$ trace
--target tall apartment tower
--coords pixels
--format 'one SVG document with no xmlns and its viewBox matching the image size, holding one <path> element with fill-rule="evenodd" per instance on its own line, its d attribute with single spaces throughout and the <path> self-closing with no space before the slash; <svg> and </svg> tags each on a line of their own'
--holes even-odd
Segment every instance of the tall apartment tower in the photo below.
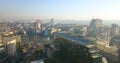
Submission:
<svg viewBox="0 0 120 63">
<path fill-rule="evenodd" d="M 49 26 L 53 26 L 55 24 L 54 19 L 51 19 L 49 22 Z"/>
<path fill-rule="evenodd" d="M 16 54 L 16 39 L 13 37 L 3 37 L 3 42 L 5 50 L 5 51 L 8 55 L 12 56 Z"/>
<path fill-rule="evenodd" d="M 0 34 L 0 52 L 1 54 L 4 50 L 4 46 L 2 42 L 2 38 Z"/>
<path fill-rule="evenodd" d="M 16 36 L 12 35 L 9 33 L 3 33 L 2 36 L 2 42 L 4 46 L 4 49 L 5 53 L 11 56 L 14 56 L 16 54 L 17 48 L 17 47 L 15 46 L 20 45 L 21 39 L 21 37 L 20 36 Z"/>
<path fill-rule="evenodd" d="M 36 30 L 36 33 L 41 33 L 42 31 L 42 21 L 38 20 L 37 19 L 35 23 L 34 21 L 34 26 Z"/>
<path fill-rule="evenodd" d="M 120 63 L 120 48 L 118 51 L 118 62 Z"/>
<path fill-rule="evenodd" d="M 40 20 L 36 20 L 36 22 L 34 22 L 34 25 L 36 29 L 40 29 L 41 27 L 41 21 Z"/>
<path fill-rule="evenodd" d="M 88 29 L 88 34 L 96 34 L 94 33 L 99 32 L 99 29 L 103 26 L 102 21 L 102 20 L 97 18 L 95 19 L 93 18 L 90 23 Z"/>
<path fill-rule="evenodd" d="M 111 25 L 110 34 L 111 36 L 115 36 L 119 34 L 119 26 L 117 24 L 113 24 Z"/>
<path fill-rule="evenodd" d="M 8 55 L 15 55 L 16 53 L 16 39 L 14 39 L 12 40 L 7 42 L 7 51 Z"/>
</svg>

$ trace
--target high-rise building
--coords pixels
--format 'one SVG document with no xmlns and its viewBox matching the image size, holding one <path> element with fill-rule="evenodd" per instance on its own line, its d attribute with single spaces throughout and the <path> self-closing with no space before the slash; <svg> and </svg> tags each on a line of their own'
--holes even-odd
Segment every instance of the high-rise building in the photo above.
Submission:
<svg viewBox="0 0 120 63">
<path fill-rule="evenodd" d="M 41 24 L 40 20 L 36 20 L 36 22 L 34 22 L 34 25 L 36 29 L 40 29 L 41 28 Z"/>
<path fill-rule="evenodd" d="M 41 33 L 42 31 L 42 21 L 38 20 L 37 19 L 35 23 L 34 21 L 34 25 L 36 32 L 37 33 Z"/>
<path fill-rule="evenodd" d="M 0 53 L 4 51 L 3 50 L 4 48 L 2 43 L 0 43 Z"/>
<path fill-rule="evenodd" d="M 118 62 L 120 63 L 120 48 L 118 51 Z"/>
<path fill-rule="evenodd" d="M 60 33 L 55 33 L 54 36 L 54 40 L 55 38 L 54 42 L 55 46 L 54 45 L 55 49 L 56 54 L 55 52 L 56 55 L 54 56 L 58 57 L 63 60 L 70 63 L 102 63 L 102 57 L 99 53 L 98 55 L 99 50 L 97 49 L 96 48 L 92 41 L 88 39 L 82 38 L 81 39 L 73 37 L 74 36 L 70 36 Z"/>
<path fill-rule="evenodd" d="M 3 39 L 4 49 L 5 47 L 5 52 L 9 55 L 15 55 L 16 51 L 16 39 L 13 37 L 4 37 Z"/>
<path fill-rule="evenodd" d="M 103 27 L 102 20 L 97 18 L 98 19 L 92 19 L 89 25 L 88 30 L 88 34 L 94 34 L 100 31 L 100 28 Z"/>
<path fill-rule="evenodd" d="M 110 35 L 114 37 L 115 36 L 119 34 L 119 26 L 116 24 L 112 24 L 111 26 Z"/>
<path fill-rule="evenodd" d="M 1 42 L 0 44 L 0 63 L 5 57 L 4 50 L 4 46 Z"/>
<path fill-rule="evenodd" d="M 0 52 L 1 54 L 4 50 L 4 46 L 2 42 L 2 37 L 0 35 Z"/>
<path fill-rule="evenodd" d="M 17 45 L 20 46 L 21 38 L 20 36 L 16 36 L 12 35 L 8 36 L 10 35 L 4 35 L 3 33 L 2 38 L 2 42 L 4 46 L 5 52 L 6 54 L 11 55 L 15 55 L 16 54 L 17 46 L 16 48 Z"/>
<path fill-rule="evenodd" d="M 7 49 L 8 56 L 9 55 L 15 55 L 16 53 L 16 39 L 13 39 L 11 40 L 6 43 Z"/>
<path fill-rule="evenodd" d="M 102 20 L 97 18 L 98 19 L 95 19 L 93 18 L 90 23 L 90 27 L 94 27 L 92 28 L 98 27 L 102 27 L 103 23 L 102 25 Z"/>
<path fill-rule="evenodd" d="M 2 42 L 2 38 L 0 34 L 0 62 L 6 57 L 4 52 L 5 52 L 3 43 Z"/>
<path fill-rule="evenodd" d="M 49 23 L 51 25 L 55 24 L 54 23 L 54 19 L 51 19 Z"/>
</svg>

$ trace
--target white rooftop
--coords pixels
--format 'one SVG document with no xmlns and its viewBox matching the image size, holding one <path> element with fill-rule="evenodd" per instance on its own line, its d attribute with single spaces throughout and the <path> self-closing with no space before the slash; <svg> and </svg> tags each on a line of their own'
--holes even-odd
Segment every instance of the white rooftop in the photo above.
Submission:
<svg viewBox="0 0 120 63">
<path fill-rule="evenodd" d="M 31 61 L 31 63 L 44 63 L 43 59 L 39 59 L 41 60 Z"/>
</svg>

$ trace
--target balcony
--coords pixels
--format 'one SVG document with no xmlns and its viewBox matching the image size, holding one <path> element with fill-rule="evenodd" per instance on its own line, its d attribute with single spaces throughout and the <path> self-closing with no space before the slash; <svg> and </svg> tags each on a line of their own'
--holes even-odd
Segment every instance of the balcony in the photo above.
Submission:
<svg viewBox="0 0 120 63">
<path fill-rule="evenodd" d="M 96 46 L 94 44 L 90 44 L 86 46 L 89 48 L 94 48 Z"/>
<path fill-rule="evenodd" d="M 100 51 L 97 49 L 92 48 L 94 49 L 89 49 L 90 54 L 91 53 L 95 53 L 98 52 Z"/>
<path fill-rule="evenodd" d="M 98 58 L 103 56 L 97 53 L 95 53 L 91 55 L 93 59 L 94 58 Z"/>
<path fill-rule="evenodd" d="M 0 46 L 3 46 L 3 44 L 0 44 Z"/>
<path fill-rule="evenodd" d="M 0 51 L 1 51 L 5 48 L 3 48 L 1 46 Z"/>
</svg>

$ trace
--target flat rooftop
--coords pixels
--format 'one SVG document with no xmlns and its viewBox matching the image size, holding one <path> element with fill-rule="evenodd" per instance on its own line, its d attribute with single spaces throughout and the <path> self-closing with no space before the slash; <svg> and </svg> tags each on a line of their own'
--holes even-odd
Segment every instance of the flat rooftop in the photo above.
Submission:
<svg viewBox="0 0 120 63">
<path fill-rule="evenodd" d="M 87 46 L 89 42 L 90 44 L 91 40 L 83 38 L 79 38 L 71 36 L 61 33 L 56 33 L 53 35 L 58 36 L 62 38 L 64 38 L 71 41 L 76 42 L 84 46 Z"/>
</svg>

